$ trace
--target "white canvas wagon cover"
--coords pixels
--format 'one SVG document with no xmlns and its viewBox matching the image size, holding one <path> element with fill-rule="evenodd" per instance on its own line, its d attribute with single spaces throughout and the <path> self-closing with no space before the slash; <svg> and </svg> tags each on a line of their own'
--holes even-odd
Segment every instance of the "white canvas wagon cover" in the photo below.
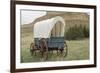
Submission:
<svg viewBox="0 0 100 73">
<path fill-rule="evenodd" d="M 64 31 L 65 23 L 64 19 L 60 16 L 57 16 L 46 20 L 40 21 L 34 24 L 33 32 L 35 32 L 33 34 L 34 38 L 49 38 L 51 34 L 50 34 L 55 24 L 59 21 L 64 25 L 60 25 L 62 26 L 61 35 L 59 36 L 64 36 Z"/>
</svg>

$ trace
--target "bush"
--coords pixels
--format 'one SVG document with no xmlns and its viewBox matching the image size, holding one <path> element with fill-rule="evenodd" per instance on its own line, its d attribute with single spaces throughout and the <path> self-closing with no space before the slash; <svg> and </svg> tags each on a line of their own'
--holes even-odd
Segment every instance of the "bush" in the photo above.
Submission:
<svg viewBox="0 0 100 73">
<path fill-rule="evenodd" d="M 88 38 L 89 36 L 89 28 L 85 27 L 87 26 L 78 25 L 80 26 L 75 25 L 75 26 L 69 28 L 65 33 L 65 38 L 68 40 L 75 40 L 84 38 Z"/>
</svg>

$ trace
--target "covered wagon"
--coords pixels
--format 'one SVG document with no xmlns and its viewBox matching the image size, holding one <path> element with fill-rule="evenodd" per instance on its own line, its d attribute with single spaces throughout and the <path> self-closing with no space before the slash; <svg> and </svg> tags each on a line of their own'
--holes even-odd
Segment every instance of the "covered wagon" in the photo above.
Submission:
<svg viewBox="0 0 100 73">
<path fill-rule="evenodd" d="M 61 53 L 65 52 L 65 57 L 67 54 L 67 46 L 66 42 L 64 38 L 65 23 L 65 22 L 63 18 L 61 16 L 57 16 L 46 20 L 40 21 L 34 24 L 33 33 L 33 35 L 35 46 L 37 49 L 35 50 L 39 50 L 40 48 L 40 40 L 44 38 L 46 41 L 47 45 L 47 49 L 48 51 L 52 51 L 52 52 L 56 50 L 58 55 L 58 52 L 62 52 Z"/>
</svg>

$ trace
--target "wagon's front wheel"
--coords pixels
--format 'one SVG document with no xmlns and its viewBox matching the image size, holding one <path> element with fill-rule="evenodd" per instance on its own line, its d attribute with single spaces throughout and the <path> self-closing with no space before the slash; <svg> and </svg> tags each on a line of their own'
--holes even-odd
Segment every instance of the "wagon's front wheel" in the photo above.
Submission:
<svg viewBox="0 0 100 73">
<path fill-rule="evenodd" d="M 66 42 L 64 42 L 64 52 L 65 52 L 64 56 L 65 58 L 68 54 L 68 47 Z"/>
</svg>

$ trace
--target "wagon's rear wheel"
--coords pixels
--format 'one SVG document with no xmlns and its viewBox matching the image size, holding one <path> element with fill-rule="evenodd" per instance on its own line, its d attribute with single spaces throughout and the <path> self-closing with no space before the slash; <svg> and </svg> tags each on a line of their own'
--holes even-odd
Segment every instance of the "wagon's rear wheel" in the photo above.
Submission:
<svg viewBox="0 0 100 73">
<path fill-rule="evenodd" d="M 40 45 L 39 43 L 40 47 L 40 51 L 42 60 L 47 60 L 48 56 L 48 48 L 47 44 L 46 39 L 42 38 L 40 41 Z"/>
<path fill-rule="evenodd" d="M 64 42 L 64 52 L 65 52 L 64 56 L 65 58 L 68 54 L 68 47 L 66 42 Z"/>
</svg>

